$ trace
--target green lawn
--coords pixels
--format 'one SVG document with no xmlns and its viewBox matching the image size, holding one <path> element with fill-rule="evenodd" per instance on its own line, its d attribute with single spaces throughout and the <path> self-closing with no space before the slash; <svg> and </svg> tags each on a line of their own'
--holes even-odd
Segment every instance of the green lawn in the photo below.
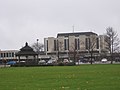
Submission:
<svg viewBox="0 0 120 90">
<path fill-rule="evenodd" d="M 0 90 L 120 90 L 120 65 L 81 65 L 79 66 L 62 66 L 44 67 L 18 67 L 4 68 L 0 68 Z"/>
</svg>

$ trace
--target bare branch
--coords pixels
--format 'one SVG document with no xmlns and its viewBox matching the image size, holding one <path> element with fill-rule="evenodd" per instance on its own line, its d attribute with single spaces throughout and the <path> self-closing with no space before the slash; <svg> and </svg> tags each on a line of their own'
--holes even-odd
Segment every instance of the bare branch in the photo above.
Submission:
<svg viewBox="0 0 120 90">
<path fill-rule="evenodd" d="M 108 27 L 106 30 L 106 36 L 105 40 L 107 44 L 107 48 L 110 52 L 111 53 L 117 52 L 115 51 L 119 49 L 117 48 L 120 48 L 120 41 L 118 37 L 118 35 L 116 31 L 114 31 L 112 27 Z"/>
<path fill-rule="evenodd" d="M 44 45 L 41 43 L 34 43 L 32 46 L 33 50 L 37 52 L 37 53 L 41 53 L 39 52 L 43 51 Z"/>
</svg>

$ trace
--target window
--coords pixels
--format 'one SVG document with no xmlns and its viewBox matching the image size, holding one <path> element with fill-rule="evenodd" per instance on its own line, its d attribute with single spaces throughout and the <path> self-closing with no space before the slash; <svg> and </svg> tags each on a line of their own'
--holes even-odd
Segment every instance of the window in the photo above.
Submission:
<svg viewBox="0 0 120 90">
<path fill-rule="evenodd" d="M 85 45 L 86 49 L 90 49 L 90 38 L 86 38 L 85 41 Z"/>
<path fill-rule="evenodd" d="M 64 39 L 64 50 L 69 50 L 69 39 Z"/>
<path fill-rule="evenodd" d="M 75 50 L 77 50 L 77 39 L 75 39 Z"/>
<path fill-rule="evenodd" d="M 86 37 L 85 42 L 85 46 L 87 50 L 88 48 L 88 42 L 87 44 L 88 40 Z"/>
<path fill-rule="evenodd" d="M 57 42 L 58 41 L 54 40 L 54 51 L 57 51 Z"/>
<path fill-rule="evenodd" d="M 48 39 L 47 41 L 47 52 L 48 50 Z"/>
<path fill-rule="evenodd" d="M 7 53 L 9 54 L 9 57 L 11 57 L 11 53 Z"/>
<path fill-rule="evenodd" d="M 75 50 L 79 50 L 80 48 L 80 43 L 79 38 L 76 38 L 75 41 Z"/>
<path fill-rule="evenodd" d="M 99 38 L 96 38 L 97 42 L 96 40 L 96 48 L 99 49 Z"/>
<path fill-rule="evenodd" d="M 6 53 L 6 57 L 9 57 L 8 53 Z"/>
<path fill-rule="evenodd" d="M 2 57 L 6 57 L 6 53 L 2 53 L 5 55 Z"/>
<path fill-rule="evenodd" d="M 78 38 L 78 50 L 80 50 L 80 40 Z"/>
<path fill-rule="evenodd" d="M 14 57 L 14 52 L 12 52 L 12 57 Z"/>
<path fill-rule="evenodd" d="M 1 57 L 3 57 L 3 53 L 1 53 Z"/>
</svg>

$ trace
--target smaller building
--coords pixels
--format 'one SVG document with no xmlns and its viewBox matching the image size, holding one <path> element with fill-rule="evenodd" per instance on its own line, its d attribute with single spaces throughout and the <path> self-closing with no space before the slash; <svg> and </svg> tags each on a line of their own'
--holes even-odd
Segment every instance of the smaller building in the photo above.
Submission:
<svg viewBox="0 0 120 90">
<path fill-rule="evenodd" d="M 5 60 L 8 61 L 16 61 L 17 60 L 16 53 L 19 51 L 17 50 L 1 50 L 0 53 L 0 63 L 3 63 L 1 62 Z"/>
</svg>

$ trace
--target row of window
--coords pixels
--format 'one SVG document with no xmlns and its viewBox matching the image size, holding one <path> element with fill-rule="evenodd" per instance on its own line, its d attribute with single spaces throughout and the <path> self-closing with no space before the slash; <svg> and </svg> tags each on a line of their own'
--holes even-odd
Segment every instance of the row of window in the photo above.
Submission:
<svg viewBox="0 0 120 90">
<path fill-rule="evenodd" d="M 64 43 L 57 41 L 59 40 L 54 40 L 54 51 L 58 51 L 58 47 L 60 51 L 60 48 L 64 47 L 64 50 L 69 50 L 69 39 L 64 39 Z M 95 43 L 96 49 L 99 49 L 99 38 L 95 38 L 97 39 L 93 41 L 95 42 L 91 41 L 91 39 L 90 38 L 86 38 L 85 41 L 85 49 L 90 49 L 93 43 L 94 45 Z M 79 38 L 75 38 L 74 44 L 70 46 L 74 46 L 71 48 L 74 48 L 76 50 L 80 50 L 80 44 L 81 46 Z M 48 50 L 48 39 L 47 41 L 47 52 Z"/>
<path fill-rule="evenodd" d="M 14 52 L 8 52 L 4 53 L 0 53 L 0 57 L 2 58 L 7 57 L 14 57 L 15 56 Z"/>
<path fill-rule="evenodd" d="M 90 38 L 86 38 L 85 42 L 86 44 L 85 45 L 86 49 L 90 49 L 94 47 L 92 46 L 96 46 L 96 49 L 99 49 L 99 38 L 96 38 L 94 41 L 94 38 L 91 42 Z"/>
</svg>

